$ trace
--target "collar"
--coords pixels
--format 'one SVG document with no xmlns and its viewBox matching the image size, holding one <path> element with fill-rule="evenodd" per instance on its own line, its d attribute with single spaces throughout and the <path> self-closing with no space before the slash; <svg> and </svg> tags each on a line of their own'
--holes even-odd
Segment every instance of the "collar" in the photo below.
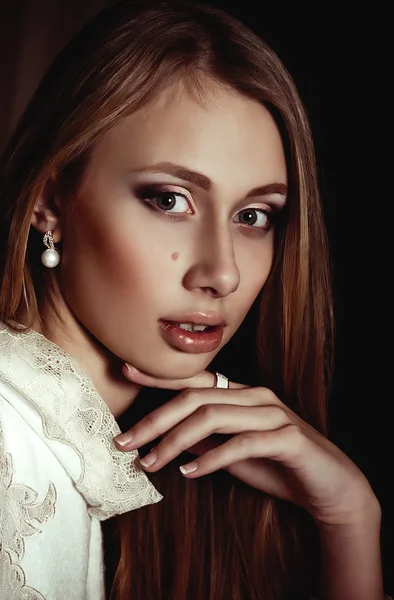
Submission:
<svg viewBox="0 0 394 600">
<path fill-rule="evenodd" d="M 87 502 L 89 513 L 101 520 L 157 502 L 162 498 L 136 460 L 138 456 L 137 450 L 125 453 L 118 450 L 113 441 L 120 429 L 108 407 L 95 388 L 92 382 L 72 357 L 39 333 L 16 325 L 18 332 L 0 323 L 0 379 L 10 386 L 41 416 L 44 438 L 66 444 L 79 456 L 80 469 L 70 468 L 63 464 L 76 486 Z"/>
</svg>

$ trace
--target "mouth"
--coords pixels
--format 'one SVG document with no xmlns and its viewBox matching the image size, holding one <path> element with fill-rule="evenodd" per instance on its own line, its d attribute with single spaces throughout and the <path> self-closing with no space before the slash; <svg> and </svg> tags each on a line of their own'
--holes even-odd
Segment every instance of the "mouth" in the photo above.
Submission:
<svg viewBox="0 0 394 600">
<path fill-rule="evenodd" d="M 197 354 L 200 353 L 208 353 L 217 349 L 222 342 L 224 329 L 226 323 L 217 316 L 209 316 L 205 315 L 192 319 L 184 320 L 183 318 L 177 319 L 160 319 L 159 324 L 162 337 L 171 347 L 184 352 Z"/>
</svg>

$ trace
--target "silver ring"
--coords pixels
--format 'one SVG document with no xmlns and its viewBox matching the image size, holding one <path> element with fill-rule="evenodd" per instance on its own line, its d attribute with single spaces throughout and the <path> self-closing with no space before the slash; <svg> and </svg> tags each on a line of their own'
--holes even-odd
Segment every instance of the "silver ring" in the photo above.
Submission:
<svg viewBox="0 0 394 600">
<path fill-rule="evenodd" d="M 229 382 L 227 377 L 217 372 L 215 374 L 216 377 L 216 381 L 213 387 L 216 389 L 216 388 L 227 389 L 229 388 Z"/>
</svg>

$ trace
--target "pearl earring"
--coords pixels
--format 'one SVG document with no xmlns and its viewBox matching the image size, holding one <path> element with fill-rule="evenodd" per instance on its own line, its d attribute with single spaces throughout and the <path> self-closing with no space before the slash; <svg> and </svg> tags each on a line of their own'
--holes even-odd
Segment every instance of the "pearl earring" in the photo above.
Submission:
<svg viewBox="0 0 394 600">
<path fill-rule="evenodd" d="M 43 243 L 47 248 L 41 255 L 41 261 L 44 266 L 48 268 L 54 268 L 59 264 L 60 260 L 60 255 L 59 251 L 55 248 L 51 231 L 47 231 L 43 238 Z"/>
</svg>

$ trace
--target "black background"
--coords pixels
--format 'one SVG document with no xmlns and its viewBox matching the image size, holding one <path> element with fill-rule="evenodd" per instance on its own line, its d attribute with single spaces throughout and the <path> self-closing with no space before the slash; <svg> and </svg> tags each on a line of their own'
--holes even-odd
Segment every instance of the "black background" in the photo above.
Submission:
<svg viewBox="0 0 394 600">
<path fill-rule="evenodd" d="M 213 3 L 237 15 L 270 44 L 285 64 L 294 78 L 310 118 L 315 141 L 320 184 L 333 260 L 336 303 L 336 363 L 333 391 L 329 406 L 330 434 L 334 442 L 351 457 L 366 475 L 381 503 L 383 515 L 382 544 L 386 593 L 394 596 L 394 521 L 392 509 L 392 405 L 394 398 L 392 384 L 392 278 L 393 198 L 389 156 L 393 155 L 389 134 L 392 66 L 388 64 L 391 37 L 386 26 L 388 15 L 379 4 L 365 6 L 327 3 L 259 4 L 246 1 L 230 7 L 225 1 Z"/>
<path fill-rule="evenodd" d="M 390 242 L 393 237 L 391 230 L 393 214 L 390 169 L 387 165 L 391 145 L 388 138 L 389 113 L 384 111 L 391 98 L 390 70 L 383 69 L 388 50 L 380 42 L 385 40 L 384 22 L 388 15 L 366 5 L 364 13 L 341 6 L 320 4 L 313 9 L 301 4 L 291 10 L 282 4 L 268 5 L 255 11 L 251 2 L 231 10 L 269 42 L 293 75 L 309 115 L 315 140 L 320 183 L 330 241 L 334 268 L 337 336 L 334 387 L 329 409 L 331 438 L 355 461 L 369 480 L 381 503 L 383 513 L 382 544 L 386 593 L 394 595 L 394 554 L 392 550 L 394 527 L 392 508 L 392 444 L 391 405 L 393 401 L 391 321 L 392 300 L 390 280 L 393 272 Z M 226 3 L 214 3 L 223 7 Z"/>
</svg>

